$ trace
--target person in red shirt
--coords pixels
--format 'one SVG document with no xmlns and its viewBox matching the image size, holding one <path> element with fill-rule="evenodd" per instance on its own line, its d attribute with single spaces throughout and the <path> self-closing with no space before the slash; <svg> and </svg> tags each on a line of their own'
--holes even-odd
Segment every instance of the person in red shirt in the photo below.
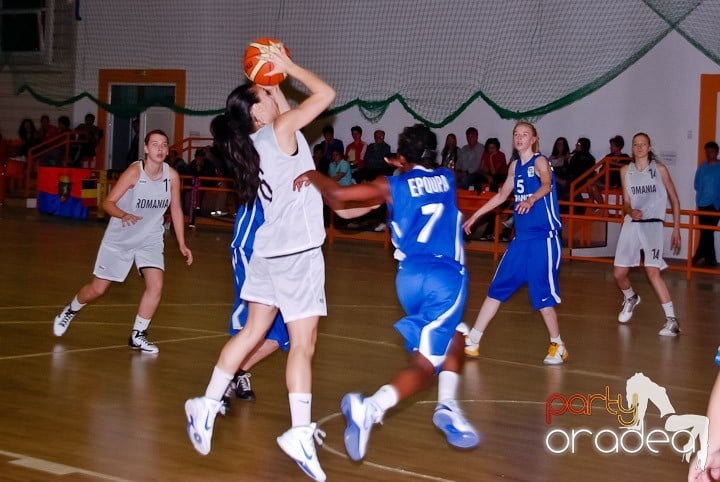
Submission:
<svg viewBox="0 0 720 482">
<path fill-rule="evenodd" d="M 362 139 L 362 128 L 359 126 L 353 126 L 351 129 L 351 133 L 353 140 L 352 142 L 348 144 L 345 150 L 345 159 L 350 163 L 353 173 L 353 177 L 357 183 L 361 182 L 367 178 L 367 172 L 365 168 L 365 155 L 367 148 L 367 144 Z"/>
</svg>

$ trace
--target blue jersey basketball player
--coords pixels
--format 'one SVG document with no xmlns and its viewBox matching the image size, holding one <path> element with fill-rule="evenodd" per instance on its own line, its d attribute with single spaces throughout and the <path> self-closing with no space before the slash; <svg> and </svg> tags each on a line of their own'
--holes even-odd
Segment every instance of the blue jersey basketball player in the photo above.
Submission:
<svg viewBox="0 0 720 482">
<path fill-rule="evenodd" d="M 260 201 L 257 199 L 253 202 L 249 202 L 239 208 L 236 215 L 231 246 L 231 257 L 234 277 L 235 293 L 234 307 L 230 317 L 228 333 L 232 336 L 238 333 L 245 325 L 248 315 L 248 303 L 241 298 L 242 287 L 245 282 L 247 268 L 252 255 L 256 230 L 264 223 L 264 212 Z M 226 406 L 234 393 L 240 400 L 255 401 L 255 395 L 250 383 L 250 368 L 279 348 L 287 352 L 289 348 L 289 336 L 281 313 L 278 312 L 264 340 L 252 354 L 243 362 L 231 381 L 223 399 Z"/>
<path fill-rule="evenodd" d="M 555 305 L 560 303 L 558 275 L 561 254 L 560 221 L 559 209 L 553 172 L 546 158 L 538 153 L 539 143 L 536 129 L 531 123 L 519 122 L 513 130 L 513 140 L 519 156 L 509 167 L 508 180 L 496 194 L 464 223 L 463 228 L 469 234 L 474 223 L 481 217 L 499 206 L 514 192 L 515 236 L 501 260 L 474 325 L 466 337 L 465 353 L 476 358 L 479 354 L 479 341 L 485 329 L 503 303 L 523 285 L 527 284 L 532 306 L 541 313 L 550 337 L 548 353 L 544 360 L 545 364 L 563 364 L 569 355 L 560 335 Z"/>
<path fill-rule="evenodd" d="M 399 261 L 396 283 L 397 295 L 407 315 L 394 325 L 405 339 L 406 348 L 412 353 L 412 363 L 370 397 L 365 398 L 359 393 L 348 393 L 342 398 L 341 408 L 346 418 L 345 445 L 350 458 L 357 461 L 365 456 L 371 426 L 381 421 L 386 411 L 431 383 L 435 375 L 439 373 L 439 394 L 433 422 L 446 436 L 451 445 L 462 448 L 471 448 L 479 444 L 479 435 L 465 418 L 456 401 L 459 373 L 463 364 L 463 335 L 455 329 L 460 325 L 466 298 L 467 283 L 460 212 L 457 207 L 455 182 L 452 171 L 444 168 L 435 169 L 436 135 L 423 124 L 404 128 L 399 137 L 397 155 L 385 160 L 401 171 L 398 176 L 380 176 L 371 182 L 343 187 L 315 171 L 310 171 L 296 178 L 295 187 L 299 189 L 311 182 L 320 190 L 329 205 L 343 217 L 358 217 L 373 208 L 342 209 L 345 201 L 367 201 L 387 204 L 395 256 Z"/>
</svg>

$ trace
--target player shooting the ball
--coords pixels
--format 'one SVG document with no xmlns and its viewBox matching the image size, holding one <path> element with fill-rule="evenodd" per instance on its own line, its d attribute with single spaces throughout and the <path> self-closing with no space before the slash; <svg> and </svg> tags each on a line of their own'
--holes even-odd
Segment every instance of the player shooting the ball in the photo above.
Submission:
<svg viewBox="0 0 720 482">
<path fill-rule="evenodd" d="M 326 315 L 324 258 L 321 249 L 325 237 L 322 197 L 316 188 L 293 191 L 293 182 L 296 177 L 314 167 L 311 151 L 300 130 L 311 122 L 332 103 L 336 92 L 315 74 L 296 64 L 278 46 L 268 46 L 260 55 L 275 66 L 267 75 L 287 74 L 305 85 L 311 95 L 292 110 L 278 86 L 264 88 L 255 84 L 240 85 L 227 98 L 226 113 L 214 118 L 210 126 L 216 141 L 233 167 L 241 204 L 260 198 L 266 221 L 256 231 L 254 252 L 248 266 L 241 297 L 249 303 L 246 326 L 225 344 L 220 354 L 204 396 L 187 400 L 185 405 L 188 435 L 196 450 L 202 454 L 209 454 L 215 417 L 222 405 L 221 400 L 234 374 L 262 343 L 278 312 L 282 312 L 290 338 L 286 372 L 292 427 L 276 439 L 277 443 L 311 478 L 323 482 L 326 477 L 318 460 L 314 440 L 319 433 L 311 419 L 312 362 L 319 318 Z"/>
</svg>

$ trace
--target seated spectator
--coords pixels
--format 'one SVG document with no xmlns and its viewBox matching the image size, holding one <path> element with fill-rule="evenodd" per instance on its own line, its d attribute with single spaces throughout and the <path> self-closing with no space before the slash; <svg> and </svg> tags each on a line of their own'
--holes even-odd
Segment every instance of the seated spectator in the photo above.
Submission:
<svg viewBox="0 0 720 482">
<path fill-rule="evenodd" d="M 40 119 L 40 126 L 39 133 L 41 142 L 45 142 L 55 138 L 58 134 L 58 128 L 50 123 L 50 118 L 46 115 L 42 115 Z M 40 165 L 45 166 L 59 166 L 62 162 L 63 149 L 59 148 L 60 149 L 54 149 L 43 154 L 41 156 L 39 160 Z"/>
<path fill-rule="evenodd" d="M 705 158 L 696 170 L 694 181 L 694 186 L 696 193 L 696 204 L 698 211 L 715 212 L 720 212 L 720 160 L 718 156 L 719 148 L 717 142 L 711 141 L 704 144 Z M 717 260 L 715 246 L 715 230 L 703 229 L 700 233 L 700 239 L 696 252 L 692 259 L 692 264 L 697 267 L 703 260 L 706 267 L 717 267 Z M 697 216 L 699 224 L 705 226 L 717 226 L 720 217 L 710 214 Z"/>
<path fill-rule="evenodd" d="M 166 158 L 165 162 L 166 162 L 181 175 L 187 175 L 189 170 L 189 165 L 183 158 L 179 156 L 177 149 L 170 149 Z M 182 170 L 185 172 L 180 172 Z"/>
<path fill-rule="evenodd" d="M 625 165 L 632 162 L 628 155 L 622 152 L 624 145 L 624 138 L 620 135 L 616 135 L 609 140 L 610 151 L 606 156 L 609 160 L 606 168 L 612 168 L 609 173 L 609 186 L 612 190 L 621 188 L 620 168 Z M 589 186 L 589 193 L 594 202 L 598 204 L 605 204 L 605 201 L 600 191 L 606 187 L 605 182 L 606 177 L 603 175 L 596 182 Z M 600 210 L 596 209 L 597 213 Z"/>
<path fill-rule="evenodd" d="M 456 134 L 451 133 L 446 136 L 445 144 L 441 152 L 440 165 L 449 169 L 455 171 L 459 153 L 459 147 L 458 149 Z"/>
<path fill-rule="evenodd" d="M 499 186 L 506 181 L 508 173 L 508 164 L 505 155 L 500 149 L 500 141 L 496 138 L 487 138 L 478 173 L 478 183 L 486 183 L 489 191 L 498 192 Z M 495 212 L 487 214 L 486 220 L 487 220 L 486 226 L 480 238 L 482 240 L 494 240 L 495 222 Z M 501 234 L 501 241 L 509 241 L 509 228 L 506 227 Z M 509 202 L 505 202 L 499 208 L 504 209 L 509 206 Z"/>
<path fill-rule="evenodd" d="M 548 161 L 550 165 L 555 173 L 556 177 L 561 177 L 566 178 L 566 170 L 569 163 L 570 155 L 569 145 L 567 139 L 564 137 L 558 137 L 553 144 L 552 154 L 549 156 Z"/>
<path fill-rule="evenodd" d="M 500 185 L 507 179 L 508 171 L 508 166 L 506 156 L 500 149 L 500 141 L 496 138 L 490 138 L 486 140 L 481 160 L 479 171 L 479 179 L 488 185 L 490 191 L 497 192 Z"/>
<path fill-rule="evenodd" d="M 320 144 L 323 148 L 324 152 L 323 159 L 318 171 L 324 174 L 327 174 L 329 165 L 332 160 L 332 149 L 340 149 L 341 152 L 344 152 L 344 144 L 338 139 L 334 139 L 334 128 L 330 125 L 326 125 L 322 130 L 322 134 L 324 139 Z"/>
<path fill-rule="evenodd" d="M 27 118 L 22 120 L 17 134 L 22 142 L 22 144 L 18 153 L 21 156 L 27 156 L 29 149 L 40 143 L 41 139 L 40 133 L 31 119 Z"/>
<path fill-rule="evenodd" d="M 313 153 L 312 155 L 316 170 L 320 171 L 320 167 L 323 161 L 324 151 L 324 147 L 320 144 L 316 144 L 313 149 Z"/>
<path fill-rule="evenodd" d="M 202 148 L 198 148 L 195 152 L 194 158 L 189 167 L 190 175 L 197 177 L 217 177 L 218 175 L 216 168 L 212 162 L 207 157 L 206 150 Z M 204 201 L 206 191 L 202 189 L 198 190 L 197 200 L 194 209 L 199 212 Z M 213 187 L 216 185 L 216 181 L 209 179 L 204 179 L 200 181 L 200 187 Z"/>
<path fill-rule="evenodd" d="M 357 182 L 361 182 L 366 179 L 367 175 L 365 167 L 365 155 L 367 148 L 367 144 L 362 139 L 362 128 L 359 126 L 353 126 L 351 129 L 351 133 L 353 141 L 347 145 L 345 152 L 345 158 L 349 163 L 353 172 L 353 177 Z"/>
<path fill-rule="evenodd" d="M 467 144 L 460 149 L 458 160 L 455 167 L 457 183 L 458 189 L 470 189 L 470 186 L 477 190 L 479 182 L 478 172 L 482 155 L 484 148 L 483 144 L 478 142 L 478 131 L 476 127 L 471 127 L 466 130 Z"/>
<path fill-rule="evenodd" d="M 134 118 L 131 122 L 131 138 L 128 149 L 128 152 L 126 156 L 126 168 L 139 159 L 139 118 Z"/>
<path fill-rule="evenodd" d="M 342 152 L 335 148 L 332 153 L 333 158 L 333 162 L 330 163 L 328 171 L 328 176 L 342 186 L 348 186 L 354 184 L 355 182 L 352 176 L 351 165 L 343 156 Z"/>
<path fill-rule="evenodd" d="M 77 126 L 75 130 L 81 143 L 79 153 L 79 159 L 75 162 L 80 165 L 86 162 L 94 160 L 96 153 L 96 148 L 98 143 L 103 136 L 103 131 L 99 127 L 94 124 L 96 116 L 89 112 L 85 117 L 84 122 Z"/>
<path fill-rule="evenodd" d="M 385 162 L 385 158 L 390 156 L 391 152 L 391 148 L 385 141 L 385 131 L 377 129 L 374 133 L 374 142 L 368 145 L 365 155 L 365 165 L 367 172 L 366 180 L 372 180 L 381 175 L 391 175 L 394 168 Z"/>
<path fill-rule="evenodd" d="M 561 200 L 569 200 L 571 183 L 580 177 L 584 173 L 593 168 L 596 161 L 590 152 L 591 143 L 588 138 L 580 137 L 577 142 L 576 147 L 570 158 L 567 169 L 567 179 L 561 191 L 559 182 L 558 184 L 558 198 Z M 582 192 L 576 192 L 574 202 L 583 202 Z"/>
</svg>

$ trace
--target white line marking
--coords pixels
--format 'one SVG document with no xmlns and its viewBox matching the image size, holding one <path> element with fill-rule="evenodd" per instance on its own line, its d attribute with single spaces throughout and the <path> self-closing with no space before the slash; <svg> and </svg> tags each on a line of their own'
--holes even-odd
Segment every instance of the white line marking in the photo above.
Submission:
<svg viewBox="0 0 720 482">
<path fill-rule="evenodd" d="M 368 466 L 396 474 L 415 477 L 421 479 L 439 482 L 455 482 L 454 480 L 442 478 L 398 468 L 383 465 L 363 460 L 363 465 Z M 322 443 L 321 447 L 332 454 L 343 458 L 348 459 L 348 456 L 344 453 L 330 446 L 326 443 Z M 319 427 L 326 422 L 331 419 L 341 416 L 341 413 L 334 413 L 325 417 L 324 417 L 317 422 L 318 427 Z"/>
<path fill-rule="evenodd" d="M 118 482 L 132 482 L 131 480 L 117 477 L 106 474 L 96 472 L 57 463 L 21 454 L 0 450 L 0 455 L 15 459 L 6 463 L 18 466 L 60 476 L 71 474 L 79 474 L 88 475 L 103 480 Z"/>
</svg>

